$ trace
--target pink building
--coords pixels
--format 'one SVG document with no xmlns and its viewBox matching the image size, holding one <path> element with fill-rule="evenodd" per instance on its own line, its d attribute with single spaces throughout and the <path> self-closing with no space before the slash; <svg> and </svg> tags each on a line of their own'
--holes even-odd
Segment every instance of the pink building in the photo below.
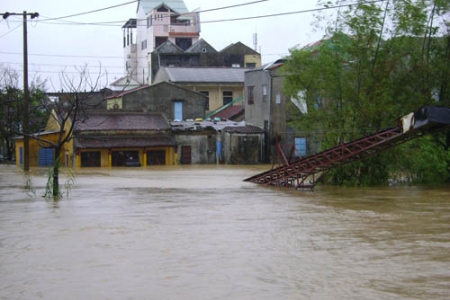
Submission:
<svg viewBox="0 0 450 300">
<path fill-rule="evenodd" d="M 127 76 L 141 84 L 151 84 L 151 79 L 152 59 L 150 54 L 153 50 L 167 41 L 171 42 L 185 51 L 199 40 L 200 32 L 199 17 L 197 12 L 189 12 L 183 0 L 160 1 L 154 0 L 138 0 L 137 19 L 130 19 L 123 27 L 123 39 L 125 60 L 125 64 Z"/>
</svg>

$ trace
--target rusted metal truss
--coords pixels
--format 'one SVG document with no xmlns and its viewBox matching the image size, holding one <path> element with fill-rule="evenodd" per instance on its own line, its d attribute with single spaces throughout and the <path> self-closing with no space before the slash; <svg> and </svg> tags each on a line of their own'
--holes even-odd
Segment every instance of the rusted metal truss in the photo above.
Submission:
<svg viewBox="0 0 450 300">
<path fill-rule="evenodd" d="M 360 160 L 364 158 L 381 152 L 413 139 L 418 138 L 426 134 L 439 132 L 449 127 L 447 124 L 433 124 L 429 126 L 404 132 L 401 126 L 388 129 L 376 133 L 316 154 L 298 160 L 293 163 L 284 165 L 256 175 L 244 180 L 246 181 L 266 185 L 300 189 L 313 189 L 325 172 L 338 165 L 341 165 Z"/>
</svg>

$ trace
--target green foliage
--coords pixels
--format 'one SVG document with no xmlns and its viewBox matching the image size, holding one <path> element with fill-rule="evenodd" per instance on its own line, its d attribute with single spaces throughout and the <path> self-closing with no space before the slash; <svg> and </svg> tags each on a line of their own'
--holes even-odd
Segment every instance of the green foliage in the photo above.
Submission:
<svg viewBox="0 0 450 300">
<path fill-rule="evenodd" d="M 0 64 L 0 142 L 6 145 L 7 151 L 6 155 L 7 159 L 11 159 L 14 154 L 14 144 L 13 137 L 21 134 L 23 126 L 24 104 L 24 92 L 18 86 L 18 75 L 16 71 Z M 44 99 L 46 98 L 43 89 L 45 86 L 41 84 L 37 85 L 42 89 L 35 88 L 31 89 L 30 93 L 29 110 L 29 128 L 30 132 L 39 132 L 44 128 L 49 116 L 49 112 L 43 106 Z"/>
<path fill-rule="evenodd" d="M 72 169 L 67 169 L 67 176 L 66 180 L 64 184 L 64 190 L 60 189 L 59 181 L 60 165 L 60 158 L 55 159 L 55 165 L 48 168 L 47 171 L 47 176 L 46 185 L 42 197 L 48 199 L 52 199 L 56 201 L 65 196 L 69 197 L 71 190 L 75 183 L 75 174 Z"/>
<path fill-rule="evenodd" d="M 409 182 L 415 183 L 434 184 L 441 184 L 449 181 L 450 177 L 450 152 L 446 148 L 444 140 L 444 136 L 439 135 L 437 136 L 427 136 L 409 143 L 400 147 L 396 160 L 398 165 L 398 175 L 404 178 Z"/>
<path fill-rule="evenodd" d="M 423 105 L 450 105 L 450 47 L 449 24 L 450 4 L 446 1 L 415 0 L 407 1 L 368 2 L 359 0 L 357 5 L 350 5 L 338 13 L 335 23 L 328 23 L 328 36 L 312 46 L 299 49 L 291 49 L 288 61 L 283 68 L 286 79 L 284 85 L 285 93 L 292 98 L 301 94 L 308 107 L 308 113 L 294 118 L 290 125 L 300 131 L 307 133 L 307 137 L 320 142 L 322 150 L 344 143 L 385 128 L 396 126 L 397 118 L 416 110 Z M 448 152 L 433 139 L 421 143 L 420 149 L 413 143 L 406 144 L 402 149 L 374 157 L 331 171 L 326 178 L 327 182 L 334 184 L 361 185 L 385 184 L 394 173 L 405 172 L 417 182 L 435 182 L 440 178 L 448 179 L 449 170 L 444 163 L 434 170 L 440 175 L 432 176 L 427 169 L 428 164 L 447 160 Z M 408 157 L 419 151 L 420 156 L 415 164 L 411 163 L 412 159 L 392 159 L 403 153 L 408 153 Z M 341 5 L 347 1 L 336 1 L 335 5 Z M 334 4 L 328 0 L 327 5 Z"/>
</svg>

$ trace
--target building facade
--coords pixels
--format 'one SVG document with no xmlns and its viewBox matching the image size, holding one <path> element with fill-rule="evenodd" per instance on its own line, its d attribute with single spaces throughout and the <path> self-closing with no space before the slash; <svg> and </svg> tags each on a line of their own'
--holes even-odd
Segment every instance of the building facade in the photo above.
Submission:
<svg viewBox="0 0 450 300">
<path fill-rule="evenodd" d="M 171 134 L 171 128 L 168 121 L 163 114 L 157 113 L 141 113 L 119 112 L 112 112 L 97 114 L 91 114 L 86 118 L 76 123 L 73 135 L 76 167 L 134 167 L 156 165 L 174 165 L 177 159 L 175 150 L 176 144 Z"/>
<path fill-rule="evenodd" d="M 162 82 L 149 86 L 144 86 L 117 94 L 108 98 L 106 102 L 108 111 L 125 111 L 132 112 L 136 111 L 145 112 L 156 112 L 164 114 L 170 120 L 178 120 L 195 119 L 199 118 L 203 119 L 205 115 L 205 107 L 207 99 L 205 95 L 175 85 L 167 82 Z"/>
<path fill-rule="evenodd" d="M 123 34 L 123 43 L 126 77 L 143 85 L 152 84 L 160 67 L 229 67 L 252 68 L 261 66 L 261 55 L 256 51 L 239 42 L 231 44 L 219 52 L 200 37 L 200 27 L 199 20 L 200 16 L 198 12 L 189 12 L 183 0 L 158 1 L 152 0 L 139 0 L 138 4 L 136 18 L 130 19 L 122 26 Z"/>
<path fill-rule="evenodd" d="M 245 81 L 245 72 L 251 69 L 237 68 L 198 68 L 176 67 L 161 67 L 155 79 L 155 83 L 169 82 L 181 87 L 203 94 L 208 99 L 204 108 L 206 112 L 214 111 L 232 102 L 237 99 L 242 99 L 233 104 L 242 105 L 243 101 Z"/>
<path fill-rule="evenodd" d="M 302 102 L 301 98 L 293 98 L 286 96 L 283 92 L 283 85 L 284 77 L 280 70 L 284 63 L 284 60 L 279 60 L 268 64 L 260 68 L 256 68 L 245 73 L 245 119 L 247 123 L 264 129 L 266 136 L 265 156 L 264 161 L 271 162 L 278 160 L 283 164 L 285 159 L 293 159 L 296 157 L 302 157 L 314 152 L 316 148 L 315 144 L 309 144 L 304 133 L 298 131 L 294 131 L 289 122 L 293 114 L 302 114 L 307 113 L 307 109 L 306 104 Z"/>
<path fill-rule="evenodd" d="M 171 42 L 180 48 L 186 50 L 199 40 L 200 28 L 198 21 L 198 14 L 195 12 L 189 12 L 183 0 L 158 1 L 152 0 L 140 0 L 138 3 L 136 19 L 130 19 L 123 27 L 123 41 L 126 69 L 128 75 L 142 84 L 148 84 L 151 79 L 150 71 L 152 62 L 150 54 L 153 50 L 167 41 Z"/>
</svg>

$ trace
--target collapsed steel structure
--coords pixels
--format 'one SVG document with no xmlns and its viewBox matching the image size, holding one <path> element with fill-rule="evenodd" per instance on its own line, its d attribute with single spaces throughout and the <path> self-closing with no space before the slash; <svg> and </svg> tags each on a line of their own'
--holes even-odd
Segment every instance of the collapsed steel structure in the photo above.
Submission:
<svg viewBox="0 0 450 300">
<path fill-rule="evenodd" d="M 450 127 L 450 109 L 445 107 L 435 106 L 425 106 L 415 112 L 407 115 L 399 119 L 398 126 L 381 131 L 335 147 L 316 154 L 299 159 L 295 161 L 245 179 L 244 181 L 265 185 L 299 189 L 313 189 L 326 171 L 338 166 L 360 160 L 364 158 L 387 150 L 405 142 L 418 138 L 428 134 L 434 134 Z"/>
</svg>

